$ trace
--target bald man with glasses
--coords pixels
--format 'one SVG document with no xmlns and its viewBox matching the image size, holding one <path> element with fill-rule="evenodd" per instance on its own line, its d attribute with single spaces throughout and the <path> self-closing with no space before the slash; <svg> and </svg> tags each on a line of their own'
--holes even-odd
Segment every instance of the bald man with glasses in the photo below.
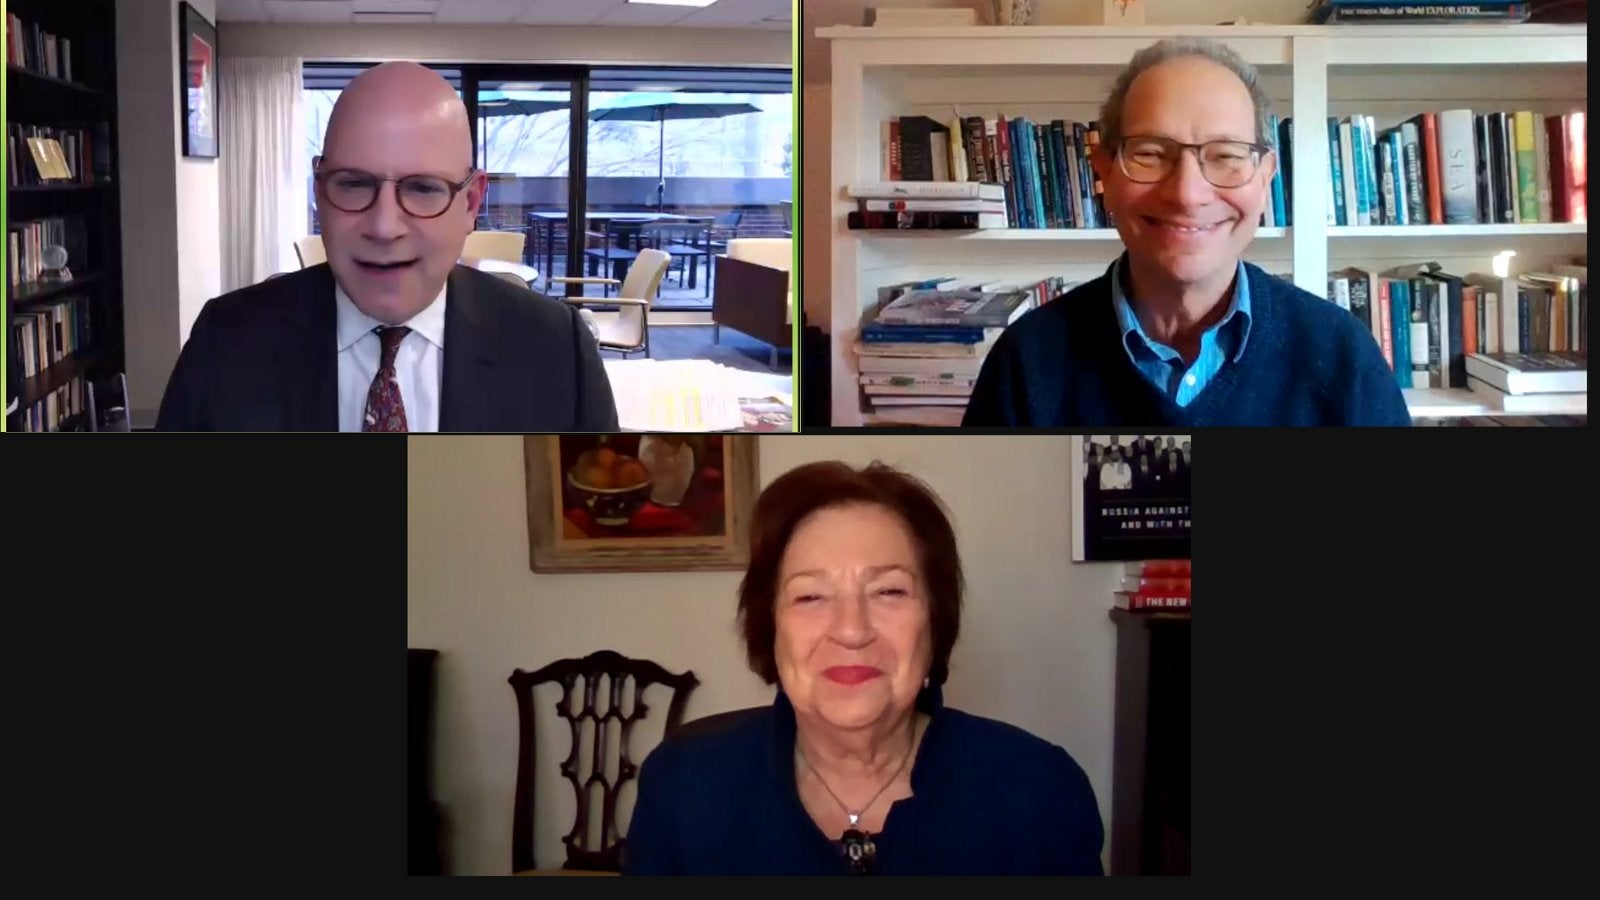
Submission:
<svg viewBox="0 0 1600 900">
<path fill-rule="evenodd" d="M 1241 260 L 1269 197 L 1277 160 L 1266 133 L 1270 103 L 1253 68 L 1230 49 L 1212 41 L 1173 39 L 1141 50 L 1115 82 L 1100 115 L 1101 142 L 1090 160 L 1125 250 L 1106 273 L 1020 318 L 996 342 L 980 372 L 963 424 L 969 426 L 1117 426 L 1125 428 L 1160 426 L 1410 425 L 1410 418 L 1399 385 L 1369 330 L 1347 311 Z"/>
<path fill-rule="evenodd" d="M 574 308 L 458 263 L 485 197 L 487 177 L 475 169 L 466 109 L 450 84 L 422 65 L 399 61 L 374 67 L 349 82 L 330 115 L 322 156 L 314 161 L 317 211 L 328 261 L 215 298 L 199 314 L 170 378 L 158 417 L 158 431 L 306 431 L 615 432 L 617 412 L 595 341 Z"/>
</svg>

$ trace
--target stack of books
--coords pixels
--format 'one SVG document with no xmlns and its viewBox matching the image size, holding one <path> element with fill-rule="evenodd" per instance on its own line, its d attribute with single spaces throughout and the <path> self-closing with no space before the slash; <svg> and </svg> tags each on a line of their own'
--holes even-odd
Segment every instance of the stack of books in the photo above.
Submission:
<svg viewBox="0 0 1600 900">
<path fill-rule="evenodd" d="M 887 286 L 880 289 L 880 303 L 875 315 L 863 326 L 857 350 L 860 385 L 874 412 L 885 412 L 891 420 L 908 413 L 925 421 L 906 421 L 901 424 L 959 425 L 983 362 L 1004 328 L 1034 306 L 1035 299 L 1024 291 L 984 291 L 982 286 L 960 286 L 952 279 L 935 279 Z"/>
<path fill-rule="evenodd" d="M 1466 358 L 1466 371 L 1470 389 L 1490 400 L 1496 408 L 1509 414 L 1536 413 L 1587 415 L 1587 355 L 1571 352 L 1531 352 L 1527 353 L 1471 354 Z"/>
<path fill-rule="evenodd" d="M 848 216 L 847 225 L 850 229 L 953 230 L 1008 228 L 1004 188 L 1000 185 L 975 182 L 902 182 L 887 181 L 852 185 L 849 192 L 859 207 Z"/>
<path fill-rule="evenodd" d="M 1074 284 L 1054 276 L 1031 284 L 974 283 L 945 277 L 881 286 L 876 308 L 862 325 L 856 349 L 861 390 L 869 403 L 874 424 L 959 426 L 985 358 L 1004 328 L 1032 309 L 1067 291 Z"/>
<path fill-rule="evenodd" d="M 1114 608 L 1136 611 L 1191 610 L 1191 563 L 1187 560 L 1158 560 L 1126 563 L 1124 569 L 1124 576 L 1115 594 Z"/>
</svg>

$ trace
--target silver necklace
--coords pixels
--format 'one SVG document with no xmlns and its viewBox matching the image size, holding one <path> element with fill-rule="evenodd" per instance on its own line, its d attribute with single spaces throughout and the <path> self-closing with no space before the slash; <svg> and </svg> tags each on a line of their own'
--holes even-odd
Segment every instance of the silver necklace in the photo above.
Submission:
<svg viewBox="0 0 1600 900">
<path fill-rule="evenodd" d="M 915 749 L 919 723 L 914 716 L 910 744 L 895 772 L 858 811 L 852 811 L 831 788 L 809 760 L 797 739 L 796 751 L 803 763 L 847 817 L 850 825 L 840 838 L 852 872 L 856 874 L 870 874 L 875 847 L 871 834 L 859 828 L 859 820 L 877 801 L 891 784 L 895 782 L 904 770 Z"/>
</svg>

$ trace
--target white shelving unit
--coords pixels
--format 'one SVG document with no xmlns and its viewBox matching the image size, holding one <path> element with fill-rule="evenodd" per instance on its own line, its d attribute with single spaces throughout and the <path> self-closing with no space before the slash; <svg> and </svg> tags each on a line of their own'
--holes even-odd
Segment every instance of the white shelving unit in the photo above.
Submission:
<svg viewBox="0 0 1600 900">
<path fill-rule="evenodd" d="M 1322 297 L 1330 271 L 1357 264 L 1370 270 L 1432 259 L 1457 273 L 1490 272 L 1492 257 L 1512 250 L 1511 273 L 1544 267 L 1587 252 L 1587 225 L 1567 223 L 1332 227 L 1326 225 L 1327 118 L 1367 112 L 1382 129 L 1423 111 L 1462 108 L 1558 113 L 1587 107 L 1587 30 L 1586 25 L 1306 26 L 1024 27 L 921 28 L 833 27 L 816 31 L 832 49 L 832 206 L 831 349 L 833 425 L 864 425 L 854 352 L 860 321 L 882 283 L 940 275 L 1017 279 L 1061 273 L 1086 280 L 1101 274 L 1122 249 L 1115 230 L 1009 230 L 954 234 L 851 233 L 844 222 L 853 205 L 844 188 L 855 181 L 879 179 L 879 122 L 904 114 L 1006 116 L 1094 120 L 1114 77 L 1136 51 L 1165 37 L 1202 36 L 1226 42 L 1260 70 L 1279 118 L 1294 117 L 1292 228 L 1260 229 L 1245 258 Z M 1418 417 L 1495 415 L 1482 398 L 1463 389 L 1407 391 L 1408 402 Z"/>
</svg>

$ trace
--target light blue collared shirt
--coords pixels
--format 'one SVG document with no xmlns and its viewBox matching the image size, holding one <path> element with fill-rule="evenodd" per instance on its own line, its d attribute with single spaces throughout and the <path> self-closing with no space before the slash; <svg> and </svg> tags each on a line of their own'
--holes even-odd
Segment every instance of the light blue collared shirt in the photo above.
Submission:
<svg viewBox="0 0 1600 900">
<path fill-rule="evenodd" d="M 1135 367 L 1159 390 L 1180 407 L 1187 407 L 1221 370 L 1226 361 L 1237 361 L 1243 354 L 1250 330 L 1251 314 L 1248 280 L 1243 262 L 1239 262 L 1234 292 L 1228 309 L 1223 318 L 1202 333 L 1199 352 L 1193 364 L 1185 368 L 1180 354 L 1172 348 L 1149 337 L 1140 323 L 1123 290 L 1122 271 L 1127 259 L 1125 254 L 1112 268 L 1111 290 L 1124 348 Z"/>
</svg>

